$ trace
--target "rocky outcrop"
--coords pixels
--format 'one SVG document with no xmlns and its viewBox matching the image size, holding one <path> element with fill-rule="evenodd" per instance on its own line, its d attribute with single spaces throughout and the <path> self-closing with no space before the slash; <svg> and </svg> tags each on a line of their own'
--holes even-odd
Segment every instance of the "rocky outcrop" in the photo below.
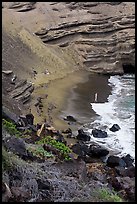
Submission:
<svg viewBox="0 0 137 204">
<path fill-rule="evenodd" d="M 106 138 L 108 136 L 107 133 L 107 132 L 97 129 L 93 129 L 92 132 L 93 137 L 100 138 Z"/>
<path fill-rule="evenodd" d="M 85 133 L 83 129 L 79 129 L 78 131 L 78 135 L 75 137 L 79 140 L 86 141 L 90 141 L 90 136 L 86 134 L 88 133 Z"/>
<path fill-rule="evenodd" d="M 20 12 L 24 12 L 29 11 L 35 8 L 35 6 L 36 2 L 10 2 L 10 4 L 6 4 L 5 2 L 5 5 L 3 1 L 3 6 L 6 7 L 8 7 L 10 9 L 16 9 L 16 11 Z"/>
<path fill-rule="evenodd" d="M 110 186 L 109 192 L 113 188 L 120 193 L 121 191 L 123 192 L 122 197 L 130 201 L 134 201 L 134 191 L 135 185 L 134 181 L 135 173 L 135 168 L 133 165 L 134 161 L 130 155 L 127 155 L 121 158 L 117 156 L 109 156 L 106 162 L 103 158 L 110 154 L 108 150 L 92 142 L 90 145 L 83 141 L 80 141 L 71 147 L 72 150 L 70 160 L 64 161 L 64 153 L 52 144 L 45 143 L 41 146 L 35 143 L 34 136 L 32 132 L 26 137 L 22 131 L 21 139 L 11 135 L 3 128 L 3 144 L 2 148 L 3 164 L 3 181 L 2 196 L 3 202 L 11 202 L 15 201 L 26 202 L 57 202 L 78 200 L 78 199 L 86 201 L 86 200 L 95 201 L 93 190 L 98 191 L 99 188 L 106 188 L 106 186 Z M 49 131 L 49 135 L 57 141 L 64 143 L 63 137 L 60 132 L 54 129 L 54 127 L 45 124 L 45 130 Z M 27 114 L 26 117 L 21 116 L 27 124 L 32 126 L 34 118 L 32 114 Z M 44 156 L 47 152 L 53 157 Z M 43 151 L 47 151 L 45 153 L 42 157 L 40 156 Z M 32 141 L 27 140 L 30 135 Z M 72 132 L 69 128 L 66 132 Z M 38 128 L 42 127 L 41 125 L 37 125 Z M 67 145 L 66 140 L 65 143 Z"/>
</svg>

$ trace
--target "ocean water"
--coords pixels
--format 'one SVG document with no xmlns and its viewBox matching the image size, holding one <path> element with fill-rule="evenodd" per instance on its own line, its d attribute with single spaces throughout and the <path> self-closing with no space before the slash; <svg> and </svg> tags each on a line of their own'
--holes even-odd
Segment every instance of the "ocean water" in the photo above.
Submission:
<svg viewBox="0 0 137 204">
<path fill-rule="evenodd" d="M 104 130 L 108 133 L 108 137 L 106 138 L 95 138 L 91 135 L 91 141 L 95 141 L 99 144 L 108 148 L 108 149 L 116 151 L 119 156 L 123 156 L 127 154 L 130 154 L 134 159 L 135 157 L 135 75 L 131 74 L 126 74 L 122 76 L 117 75 L 113 76 L 111 76 L 108 80 L 108 84 L 112 89 L 111 94 L 107 97 L 107 102 L 103 103 L 98 102 L 92 102 L 90 103 L 92 110 L 94 110 L 96 114 L 96 115 L 92 121 L 87 124 L 86 125 L 86 131 L 91 134 L 92 130 L 93 128 L 97 128 L 103 130 Z M 118 124 L 120 126 L 120 130 L 116 132 L 113 132 L 108 129 L 114 124 Z"/>
</svg>

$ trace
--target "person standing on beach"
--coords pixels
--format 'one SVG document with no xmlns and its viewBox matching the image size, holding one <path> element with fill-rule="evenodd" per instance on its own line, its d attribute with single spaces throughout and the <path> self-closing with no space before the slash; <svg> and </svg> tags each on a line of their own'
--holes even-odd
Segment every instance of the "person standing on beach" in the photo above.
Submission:
<svg viewBox="0 0 137 204">
<path fill-rule="evenodd" d="M 94 102 L 97 102 L 98 95 L 99 94 L 95 93 L 95 97 Z"/>
</svg>

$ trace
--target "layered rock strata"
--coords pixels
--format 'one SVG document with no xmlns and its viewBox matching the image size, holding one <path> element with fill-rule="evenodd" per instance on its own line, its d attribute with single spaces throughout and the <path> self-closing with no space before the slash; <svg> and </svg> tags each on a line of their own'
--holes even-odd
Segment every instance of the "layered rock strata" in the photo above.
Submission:
<svg viewBox="0 0 137 204">
<path fill-rule="evenodd" d="M 134 67 L 135 61 L 135 6 L 134 2 L 44 2 L 46 3 L 38 2 L 26 2 L 28 3 L 20 2 L 15 3 L 17 4 L 4 5 L 11 9 L 15 9 L 17 13 L 19 11 L 25 12 L 29 10 L 34 9 L 38 12 L 40 11 L 42 17 L 37 20 L 37 24 L 39 24 L 41 18 L 42 22 L 42 26 L 38 26 L 33 29 L 35 33 L 45 44 L 56 45 L 60 47 L 67 47 L 71 44 L 74 44 L 76 49 L 81 57 L 83 63 L 87 69 L 93 72 L 102 73 L 112 73 L 110 74 L 122 73 L 124 72 L 123 67 L 123 63 L 131 63 Z M 42 21 L 45 19 L 47 19 L 45 23 Z"/>
</svg>

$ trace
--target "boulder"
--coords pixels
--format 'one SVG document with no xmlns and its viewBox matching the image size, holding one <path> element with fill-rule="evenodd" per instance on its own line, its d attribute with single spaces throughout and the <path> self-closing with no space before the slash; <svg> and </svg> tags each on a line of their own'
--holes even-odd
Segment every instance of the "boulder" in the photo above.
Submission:
<svg viewBox="0 0 137 204">
<path fill-rule="evenodd" d="M 114 124 L 109 130 L 113 132 L 115 132 L 119 130 L 120 130 L 120 128 L 118 124 Z"/>
<path fill-rule="evenodd" d="M 81 157 L 87 156 L 85 155 L 89 152 L 88 147 L 88 146 L 82 143 L 81 143 L 77 142 L 79 143 L 74 144 L 71 148 L 73 152 L 77 154 Z"/>
<path fill-rule="evenodd" d="M 117 156 L 109 156 L 107 160 L 107 166 L 112 167 L 112 168 L 116 166 L 125 167 L 126 167 L 126 162 L 125 164 L 124 160 Z"/>
<path fill-rule="evenodd" d="M 107 132 L 97 129 L 93 129 L 92 131 L 92 135 L 97 138 L 106 138 L 108 136 L 107 133 Z"/>
<path fill-rule="evenodd" d="M 133 166 L 134 159 L 128 154 L 127 155 L 122 157 L 122 158 L 126 164 L 127 167 Z"/>
<path fill-rule="evenodd" d="M 9 137 L 4 140 L 4 146 L 10 151 L 18 155 L 22 158 L 26 158 L 28 156 L 28 152 L 27 152 L 25 144 L 23 140 L 24 139 L 14 137 L 14 136 L 10 137 Z"/>
<path fill-rule="evenodd" d="M 7 120 L 12 122 L 13 123 L 18 126 L 20 126 L 19 119 L 17 115 L 9 110 L 9 109 L 4 106 L 2 106 L 2 117 Z"/>
<path fill-rule="evenodd" d="M 32 113 L 30 113 L 26 115 L 27 123 L 31 125 L 33 125 L 34 119 L 34 117 Z"/>
<path fill-rule="evenodd" d="M 117 166 L 119 167 L 115 167 L 116 172 L 119 176 L 126 177 L 127 176 L 131 178 L 135 177 L 135 167 L 133 166 L 128 167 L 128 168 L 121 167 Z"/>
<path fill-rule="evenodd" d="M 94 144 L 92 144 L 91 146 L 90 144 L 89 151 L 90 152 L 89 155 L 91 154 L 92 156 L 99 157 L 99 158 L 102 157 L 107 156 L 109 153 L 110 152 L 106 149 L 98 145 Z"/>
<path fill-rule="evenodd" d="M 75 137 L 79 140 L 88 141 L 90 141 L 90 136 L 86 134 L 83 130 L 84 129 L 79 129 L 78 131 L 78 135 Z"/>
<path fill-rule="evenodd" d="M 70 116 L 68 116 L 65 118 L 63 119 L 71 122 L 76 122 L 77 121 L 74 117 L 69 115 Z"/>
<path fill-rule="evenodd" d="M 93 163 L 98 163 L 103 161 L 99 158 L 86 155 L 82 157 L 79 157 L 84 161 L 86 162 L 84 163 L 90 163 L 88 164 Z"/>
</svg>

